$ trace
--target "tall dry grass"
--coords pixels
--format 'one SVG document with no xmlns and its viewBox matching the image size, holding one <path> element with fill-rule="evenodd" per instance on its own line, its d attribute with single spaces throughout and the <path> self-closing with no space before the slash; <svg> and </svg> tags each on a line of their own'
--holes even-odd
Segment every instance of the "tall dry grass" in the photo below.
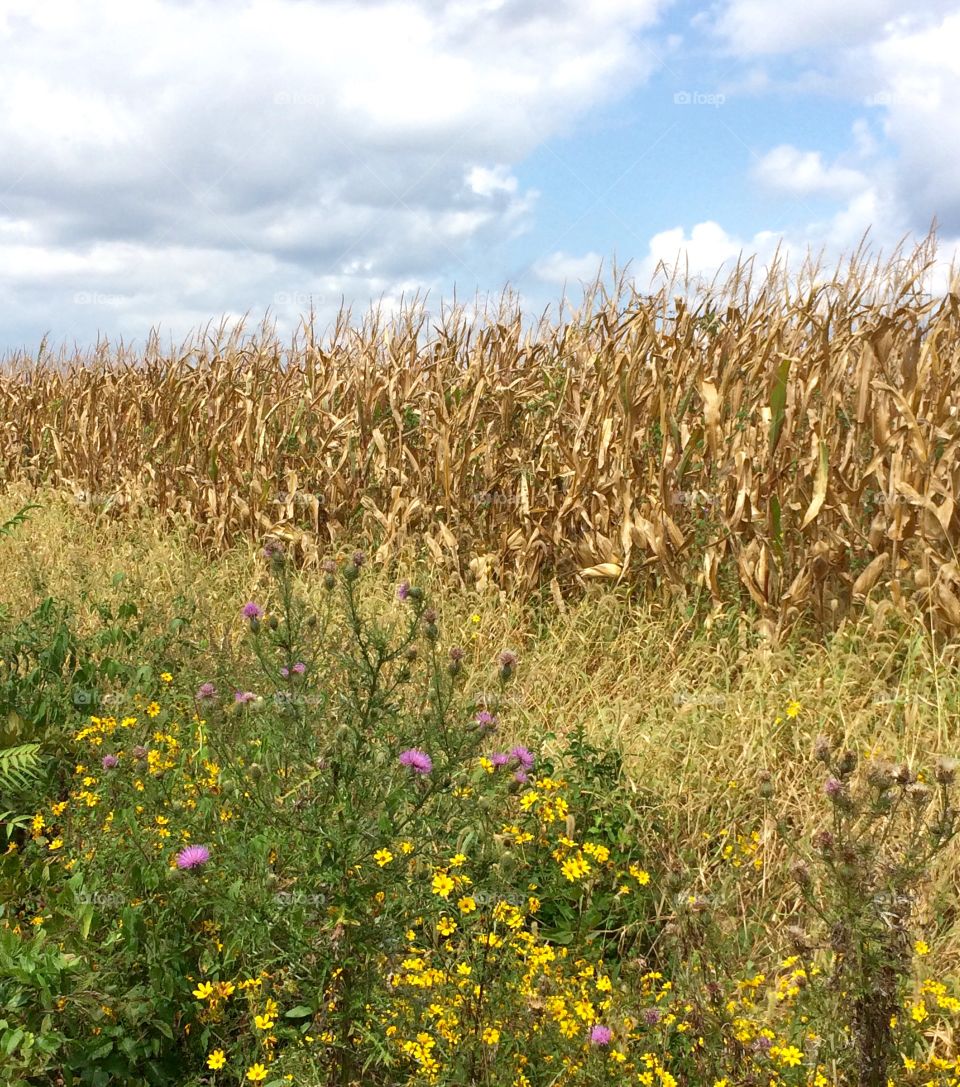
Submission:
<svg viewBox="0 0 960 1087">
<path fill-rule="evenodd" d="M 778 263 L 759 281 L 745 264 L 726 282 L 674 298 L 672 286 L 641 296 L 621 274 L 609 291 L 597 282 L 572 316 L 528 328 L 513 302 L 471 324 L 463 308 L 451 309 L 432 329 L 420 303 L 388 322 L 373 313 L 356 329 L 345 312 L 322 338 L 308 321 L 286 346 L 270 331 L 218 330 L 165 353 L 155 337 L 141 354 L 104 347 L 83 357 L 11 357 L 0 375 L 0 473 L 2 480 L 69 487 L 81 501 L 117 512 L 139 506 L 187 519 L 199 544 L 216 552 L 249 535 L 280 534 L 309 561 L 343 540 L 373 538 L 384 557 L 401 544 L 420 543 L 443 568 L 481 587 L 492 583 L 524 592 L 548 584 L 558 599 L 594 577 L 694 594 L 716 611 L 753 602 L 762 631 L 775 637 L 808 616 L 828 625 L 870 594 L 888 606 L 919 605 L 938 630 L 960 628 L 960 570 L 956 555 L 960 371 L 960 294 L 931 297 L 922 285 L 933 255 L 931 239 L 908 256 L 879 264 L 859 251 L 828 277 L 811 261 L 792 280 Z"/>
</svg>

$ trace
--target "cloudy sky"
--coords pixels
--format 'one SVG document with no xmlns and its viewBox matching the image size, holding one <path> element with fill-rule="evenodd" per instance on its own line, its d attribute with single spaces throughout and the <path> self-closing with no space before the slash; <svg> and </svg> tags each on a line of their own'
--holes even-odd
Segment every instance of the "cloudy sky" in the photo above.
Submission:
<svg viewBox="0 0 960 1087">
<path fill-rule="evenodd" d="M 660 260 L 709 274 L 742 252 L 768 260 L 781 238 L 790 254 L 850 252 L 868 228 L 874 247 L 886 253 L 905 236 L 923 237 L 935 218 L 945 261 L 960 240 L 960 0 L 925 0 L 921 7 L 896 0 L 719 0 L 713 5 L 662 0 L 0 0 L 0 354 L 40 343 L 89 345 L 102 336 L 141 344 L 152 327 L 177 340 L 212 319 L 272 315 L 283 332 L 313 303 L 323 324 L 346 299 L 359 315 L 375 300 L 390 308 L 419 290 L 431 304 L 499 295 L 507 282 L 534 311 L 578 290 L 615 258 L 646 288 Z"/>
</svg>

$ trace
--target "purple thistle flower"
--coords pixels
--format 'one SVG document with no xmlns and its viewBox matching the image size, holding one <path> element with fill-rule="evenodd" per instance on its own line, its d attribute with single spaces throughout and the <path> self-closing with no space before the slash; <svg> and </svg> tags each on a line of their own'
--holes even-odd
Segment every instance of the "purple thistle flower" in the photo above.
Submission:
<svg viewBox="0 0 960 1087">
<path fill-rule="evenodd" d="M 663 1017 L 663 1013 L 659 1008 L 651 1007 L 644 1010 L 643 1017 L 646 1023 L 651 1026 L 657 1025 Z"/>
<path fill-rule="evenodd" d="M 495 731 L 498 720 L 496 716 L 487 710 L 481 710 L 476 715 L 476 723 L 482 727 L 491 731 Z"/>
<path fill-rule="evenodd" d="M 502 767 L 507 765 L 511 760 L 511 756 L 504 752 L 494 752 L 490 757 L 491 763 L 496 767 Z"/>
<path fill-rule="evenodd" d="M 843 786 L 841 782 L 836 777 L 831 776 L 826 779 L 824 786 L 824 791 L 827 796 L 832 799 L 836 797 L 841 793 Z"/>
<path fill-rule="evenodd" d="M 141 745 L 136 745 L 131 750 L 131 754 L 135 759 L 140 760 L 145 759 L 148 753 L 147 748 Z"/>
<path fill-rule="evenodd" d="M 207 862 L 210 858 L 210 853 L 206 846 L 192 845 L 185 848 L 178 853 L 176 859 L 177 867 L 182 870 L 195 868 Z"/>
<path fill-rule="evenodd" d="M 452 646 L 449 651 L 449 657 L 452 662 L 459 662 L 463 660 L 465 655 L 465 652 L 463 648 L 459 646 Z"/>
<path fill-rule="evenodd" d="M 332 574 L 336 572 L 336 562 L 332 559 L 326 559 L 322 565 L 322 569 L 325 573 Z"/>
<path fill-rule="evenodd" d="M 514 776 L 514 780 L 521 784 L 525 784 L 529 781 L 529 777 L 525 771 L 521 769 L 516 772 Z"/>
<path fill-rule="evenodd" d="M 290 674 L 290 669 L 284 666 L 280 668 L 280 675 L 284 678 L 288 678 Z"/>
<path fill-rule="evenodd" d="M 263 548 L 263 557 L 269 560 L 277 556 L 282 556 L 283 552 L 282 544 L 274 540 L 268 540 Z"/>
<path fill-rule="evenodd" d="M 115 768 L 119 763 L 119 760 L 117 756 L 109 753 L 102 758 L 102 767 L 106 770 Z"/>
<path fill-rule="evenodd" d="M 211 682 L 204 682 L 198 689 L 195 696 L 196 700 L 200 701 L 215 698 L 217 693 L 215 685 Z"/>
<path fill-rule="evenodd" d="M 606 1026 L 597 1024 L 593 1027 L 590 1033 L 590 1041 L 592 1045 L 604 1046 L 609 1044 L 612 1039 L 612 1032 L 610 1028 Z"/>
<path fill-rule="evenodd" d="M 516 666 L 518 659 L 516 654 L 509 650 L 505 650 L 500 654 L 499 661 L 501 667 L 511 669 Z"/>
<path fill-rule="evenodd" d="M 422 751 L 417 749 L 408 749 L 401 753 L 399 760 L 402 764 L 409 767 L 417 773 L 425 775 L 430 773 L 432 769 L 432 761 L 429 755 Z"/>
<path fill-rule="evenodd" d="M 242 612 L 243 616 L 248 619 L 258 619 L 263 616 L 264 613 L 262 608 L 257 604 L 252 601 L 244 605 Z"/>
<path fill-rule="evenodd" d="M 292 671 L 300 676 L 306 672 L 306 664 L 301 661 L 297 661 L 293 666 Z"/>
<path fill-rule="evenodd" d="M 406 601 L 410 595 L 410 589 L 411 587 L 409 581 L 405 580 L 397 587 L 397 599 L 402 602 Z"/>
<path fill-rule="evenodd" d="M 353 565 L 359 568 L 365 563 L 366 559 L 365 553 L 361 550 L 356 550 L 353 554 L 352 559 Z"/>
<path fill-rule="evenodd" d="M 517 745 L 511 749 L 510 755 L 520 763 L 521 767 L 525 770 L 529 770 L 533 769 L 535 759 L 533 754 L 526 747 L 521 745 Z"/>
<path fill-rule="evenodd" d="M 254 701 L 256 697 L 254 693 L 249 691 L 244 692 L 236 691 L 235 694 L 235 703 L 245 704 Z"/>
</svg>

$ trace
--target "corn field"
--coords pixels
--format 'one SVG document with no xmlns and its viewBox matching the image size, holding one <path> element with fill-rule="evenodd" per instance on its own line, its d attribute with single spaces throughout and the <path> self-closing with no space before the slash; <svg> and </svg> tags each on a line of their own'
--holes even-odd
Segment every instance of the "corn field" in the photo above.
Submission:
<svg viewBox="0 0 960 1087">
<path fill-rule="evenodd" d="M 793 278 L 777 263 L 757 282 L 748 262 L 720 285 L 642 295 L 620 274 L 609 289 L 596 282 L 575 312 L 531 325 L 514 302 L 470 321 L 462 309 L 448 310 L 434 326 L 419 302 L 387 321 L 374 311 L 356 328 L 343 312 L 321 339 L 308 319 L 287 345 L 266 325 L 254 333 L 219 328 L 165 353 L 154 336 L 140 354 L 103 346 L 83 357 L 10 356 L 0 372 L 0 471 L 4 483 L 54 484 L 113 516 L 144 506 L 188 520 L 200 546 L 218 551 L 249 535 L 282 537 L 307 564 L 356 539 L 372 540 L 382 560 L 406 543 L 418 544 L 464 583 L 567 596 L 597 578 L 698 597 L 714 611 L 751 601 L 762 633 L 775 638 L 802 617 L 829 623 L 869 597 L 888 607 L 919 606 L 947 634 L 960 626 L 957 489 L 960 484 L 960 293 L 933 296 L 922 286 L 932 252 L 924 245 L 909 256 L 871 264 L 859 251 L 828 278 L 810 261 Z"/>
</svg>

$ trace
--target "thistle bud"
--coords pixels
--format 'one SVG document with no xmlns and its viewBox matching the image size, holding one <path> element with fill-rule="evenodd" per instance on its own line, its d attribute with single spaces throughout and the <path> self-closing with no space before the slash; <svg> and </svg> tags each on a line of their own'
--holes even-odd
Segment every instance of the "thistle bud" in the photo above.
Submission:
<svg viewBox="0 0 960 1087">
<path fill-rule="evenodd" d="M 833 835 L 829 830 L 823 829 L 815 834 L 812 840 L 814 847 L 818 849 L 824 859 L 828 859 L 832 858 L 835 845 L 835 840 Z"/>
<path fill-rule="evenodd" d="M 254 762 L 250 764 L 248 769 L 250 778 L 255 782 L 259 782 L 262 778 L 263 774 L 263 767 L 258 763 Z"/>
<path fill-rule="evenodd" d="M 959 763 L 956 758 L 942 757 L 937 760 L 934 771 L 935 780 L 940 783 L 944 784 L 948 784 L 954 781 Z"/>
<path fill-rule="evenodd" d="M 259 633 L 261 626 L 260 620 L 255 617 L 250 620 L 250 630 L 254 633 Z"/>
<path fill-rule="evenodd" d="M 323 579 L 323 585 L 328 591 L 333 589 L 335 586 L 335 579 L 333 573 L 325 573 Z"/>
<path fill-rule="evenodd" d="M 848 749 L 841 756 L 837 766 L 838 772 L 841 777 L 847 777 L 853 772 L 857 765 L 857 758 L 856 753 Z"/>
<path fill-rule="evenodd" d="M 816 738 L 813 748 L 813 758 L 817 761 L 825 764 L 829 763 L 831 752 L 831 744 L 829 738 L 825 735 L 821 734 Z"/>
<path fill-rule="evenodd" d="M 348 582 L 352 582 L 356 581 L 359 575 L 359 568 L 352 562 L 346 565 L 343 572 L 343 576 Z"/>
<path fill-rule="evenodd" d="M 800 953 L 809 951 L 811 946 L 807 935 L 803 929 L 798 926 L 788 926 L 787 933 L 795 950 Z"/>
<path fill-rule="evenodd" d="M 798 885 L 802 887 L 808 887 L 812 883 L 809 869 L 805 863 L 798 862 L 791 867 L 791 874 Z"/>
<path fill-rule="evenodd" d="M 279 620 L 274 616 L 270 616 L 268 623 L 269 629 L 272 631 L 276 631 L 279 626 Z"/>
<path fill-rule="evenodd" d="M 307 617 L 305 621 L 306 625 L 309 629 L 314 629 L 317 624 L 317 616 L 312 614 Z"/>
<path fill-rule="evenodd" d="M 931 795 L 931 790 L 926 784 L 916 781 L 906 787 L 906 793 L 911 801 L 917 808 L 921 808 L 928 803 Z"/>
<path fill-rule="evenodd" d="M 759 778 L 759 794 L 762 799 L 770 799 L 774 794 L 774 784 L 772 775 L 769 770 L 760 771 Z"/>
</svg>

